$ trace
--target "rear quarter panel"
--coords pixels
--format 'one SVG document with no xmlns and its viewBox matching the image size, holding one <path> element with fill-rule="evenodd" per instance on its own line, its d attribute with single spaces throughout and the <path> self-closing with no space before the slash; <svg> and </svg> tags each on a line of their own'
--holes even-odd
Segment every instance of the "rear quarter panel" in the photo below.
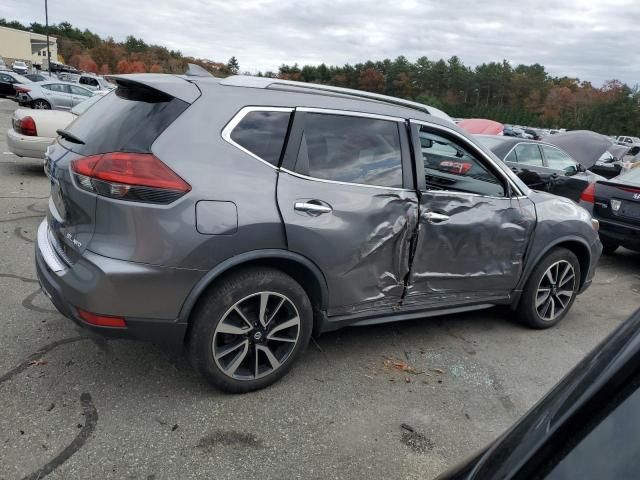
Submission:
<svg viewBox="0 0 640 480">
<path fill-rule="evenodd" d="M 53 139 L 59 135 L 56 132 L 57 129 L 63 129 L 72 122 L 75 117 L 76 116 L 67 111 L 47 110 L 23 109 L 17 109 L 14 113 L 14 119 L 21 119 L 27 116 L 29 116 L 33 118 L 36 124 L 36 129 L 39 137 L 45 137 Z"/>
<path fill-rule="evenodd" d="M 192 190 L 178 201 L 166 206 L 131 203 L 99 197 L 97 201 L 97 223 L 90 250 L 103 255 L 129 261 L 181 268 L 209 270 L 229 257 L 252 250 L 286 248 L 284 232 L 276 202 L 277 170 L 255 159 L 223 140 L 221 134 L 224 127 L 240 108 L 250 103 L 228 94 L 240 89 L 230 89 L 213 85 L 203 87 L 203 95 L 196 101 L 159 136 L 152 146 L 152 152 L 192 186 Z M 238 225 L 234 229 L 214 235 L 198 232 L 196 225 L 196 204 L 201 201 L 230 202 L 236 206 L 237 219 L 220 218 L 220 224 Z M 224 95 L 215 93 L 216 88 L 223 88 Z"/>
</svg>

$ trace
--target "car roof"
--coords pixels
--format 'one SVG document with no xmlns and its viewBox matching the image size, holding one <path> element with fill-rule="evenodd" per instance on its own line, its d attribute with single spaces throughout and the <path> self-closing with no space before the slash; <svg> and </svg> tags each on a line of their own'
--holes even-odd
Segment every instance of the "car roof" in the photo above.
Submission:
<svg viewBox="0 0 640 480">
<path fill-rule="evenodd" d="M 201 77 L 183 76 L 186 80 L 191 81 L 199 85 L 215 85 L 230 88 L 257 89 L 267 97 L 277 97 L 276 93 L 288 92 L 290 94 L 298 94 L 307 99 L 308 106 L 313 107 L 354 109 L 363 112 L 429 121 L 436 119 L 445 121 L 447 126 L 455 125 L 452 119 L 447 114 L 436 108 L 419 103 L 388 96 L 364 91 L 326 85 L 277 79 L 273 78 L 237 75 L 222 79 L 211 77 Z"/>
</svg>

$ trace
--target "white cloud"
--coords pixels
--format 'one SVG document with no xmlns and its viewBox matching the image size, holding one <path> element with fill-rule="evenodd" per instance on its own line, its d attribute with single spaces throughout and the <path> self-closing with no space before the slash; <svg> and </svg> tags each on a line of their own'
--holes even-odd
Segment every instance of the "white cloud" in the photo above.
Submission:
<svg viewBox="0 0 640 480">
<path fill-rule="evenodd" d="M 234 1 L 230 0 L 83 0 L 50 0 L 50 22 L 67 21 L 82 29 L 87 28 L 101 35 L 122 40 L 130 33 L 149 42 L 181 50 L 184 54 L 224 61 L 233 55 L 237 57 L 243 70 L 276 70 L 281 63 L 324 63 L 337 65 L 404 56 L 412 60 L 424 55 L 432 59 L 447 58 L 456 54 L 468 65 L 507 59 L 514 65 L 520 63 L 542 63 L 552 75 L 575 76 L 599 84 L 607 79 L 617 78 L 632 85 L 640 83 L 640 50 L 637 46 L 640 35 L 640 3 L 636 0 L 573 0 L 560 2 L 548 0 L 495 1 L 453 0 L 446 2 L 435 0 L 410 1 L 310 0 L 303 1 L 271 0 Z M 4 0 L 0 6 L 0 16 L 28 23 L 32 21 L 44 22 L 43 0 Z"/>
</svg>

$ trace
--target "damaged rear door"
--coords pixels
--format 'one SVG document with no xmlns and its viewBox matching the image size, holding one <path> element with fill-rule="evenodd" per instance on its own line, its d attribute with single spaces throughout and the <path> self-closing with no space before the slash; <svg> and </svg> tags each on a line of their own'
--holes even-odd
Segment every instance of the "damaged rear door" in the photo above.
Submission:
<svg viewBox="0 0 640 480">
<path fill-rule="evenodd" d="M 403 119 L 353 112 L 306 108 L 297 108 L 278 180 L 277 196 L 279 208 L 285 225 L 288 248 L 314 261 L 324 273 L 329 289 L 328 315 L 344 315 L 398 305 L 403 297 L 409 266 L 410 243 L 416 229 L 418 203 L 411 172 L 411 159 L 406 127 Z"/>
<path fill-rule="evenodd" d="M 515 194 L 506 177 L 488 158 L 470 142 L 452 130 L 411 122 L 414 149 L 417 153 L 416 171 L 421 192 L 418 237 L 404 305 L 462 305 L 466 303 L 483 302 L 508 297 L 522 275 L 525 251 L 535 223 L 535 211 L 530 201 Z"/>
</svg>

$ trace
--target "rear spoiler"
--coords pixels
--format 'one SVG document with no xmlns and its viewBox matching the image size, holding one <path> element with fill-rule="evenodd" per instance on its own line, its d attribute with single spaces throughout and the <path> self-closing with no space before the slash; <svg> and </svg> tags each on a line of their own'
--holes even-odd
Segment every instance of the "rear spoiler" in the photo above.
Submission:
<svg viewBox="0 0 640 480">
<path fill-rule="evenodd" d="M 190 104 L 194 102 L 201 94 L 200 89 L 193 83 L 177 75 L 165 74 L 123 74 L 121 75 L 111 75 L 105 76 L 106 79 L 120 86 L 125 86 L 131 88 L 137 85 L 145 87 L 181 100 Z"/>
</svg>

